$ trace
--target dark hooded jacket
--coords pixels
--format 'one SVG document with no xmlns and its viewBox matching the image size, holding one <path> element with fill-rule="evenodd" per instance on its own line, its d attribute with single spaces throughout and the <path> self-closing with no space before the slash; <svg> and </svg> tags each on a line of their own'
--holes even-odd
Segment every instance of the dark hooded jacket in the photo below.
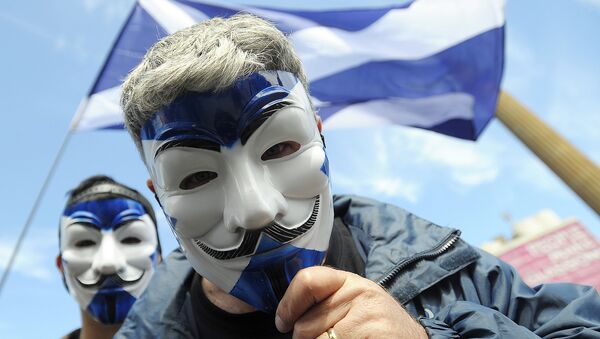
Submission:
<svg viewBox="0 0 600 339">
<path fill-rule="evenodd" d="M 457 230 L 438 226 L 394 206 L 354 196 L 336 196 L 334 200 L 335 217 L 342 221 L 350 230 L 356 245 L 366 264 L 366 277 L 385 287 L 425 328 L 431 338 L 600 338 L 600 297 L 592 287 L 562 283 L 546 284 L 531 288 L 525 284 L 513 268 L 495 257 L 471 246 L 461 240 Z M 132 308 L 125 322 L 114 338 L 194 338 L 196 326 L 189 294 L 185 287 L 193 272 L 184 255 L 176 249 L 158 269 L 148 288 Z"/>
</svg>

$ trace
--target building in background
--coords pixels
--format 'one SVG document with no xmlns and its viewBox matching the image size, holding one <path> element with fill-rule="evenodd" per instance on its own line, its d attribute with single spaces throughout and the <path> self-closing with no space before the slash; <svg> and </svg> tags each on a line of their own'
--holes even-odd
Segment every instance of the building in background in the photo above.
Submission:
<svg viewBox="0 0 600 339">
<path fill-rule="evenodd" d="M 513 239 L 507 239 L 501 236 L 482 246 L 483 249 L 497 256 L 514 266 L 526 282 L 531 286 L 549 282 L 571 282 L 593 286 L 600 291 L 600 243 L 587 229 L 581 222 L 573 218 L 562 220 L 552 210 L 542 210 L 537 214 L 513 224 Z"/>
</svg>

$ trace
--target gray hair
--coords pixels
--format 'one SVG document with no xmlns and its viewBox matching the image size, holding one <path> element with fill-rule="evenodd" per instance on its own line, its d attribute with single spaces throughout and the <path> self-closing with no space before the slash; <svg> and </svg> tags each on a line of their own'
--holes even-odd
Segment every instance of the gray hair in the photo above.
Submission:
<svg viewBox="0 0 600 339">
<path fill-rule="evenodd" d="M 140 131 L 145 122 L 154 113 L 172 102 L 178 97 L 190 91 L 198 92 L 217 91 L 230 87 L 241 77 L 261 70 L 279 70 L 291 72 L 299 78 L 308 93 L 307 80 L 300 61 L 291 44 L 281 31 L 268 22 L 249 14 L 240 14 L 227 18 L 213 18 L 167 36 L 150 48 L 139 65 L 129 74 L 123 85 L 121 100 L 125 125 L 143 157 L 140 136 Z"/>
</svg>

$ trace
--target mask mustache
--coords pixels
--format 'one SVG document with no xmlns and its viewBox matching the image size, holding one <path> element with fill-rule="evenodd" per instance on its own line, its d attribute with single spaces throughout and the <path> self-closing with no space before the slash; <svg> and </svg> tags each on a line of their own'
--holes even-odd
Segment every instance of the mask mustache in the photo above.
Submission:
<svg viewBox="0 0 600 339">
<path fill-rule="evenodd" d="M 241 243 L 236 249 L 226 250 L 217 250 L 209 247 L 198 239 L 194 239 L 195 243 L 204 252 L 215 259 L 224 260 L 247 256 L 255 254 L 258 243 L 263 233 L 268 235 L 275 240 L 282 244 L 288 243 L 310 230 L 316 221 L 319 210 L 320 202 L 320 196 L 316 196 L 312 212 L 308 219 L 298 227 L 291 229 L 286 228 L 274 221 L 262 229 L 251 231 L 246 230 Z"/>
<path fill-rule="evenodd" d="M 89 288 L 105 288 L 124 287 L 135 283 L 139 281 L 143 276 L 145 272 L 145 270 L 139 277 L 133 280 L 124 280 L 117 274 L 104 275 L 100 275 L 97 281 L 93 283 L 87 283 L 80 281 L 82 280 L 77 279 L 77 281 L 82 287 Z"/>
</svg>

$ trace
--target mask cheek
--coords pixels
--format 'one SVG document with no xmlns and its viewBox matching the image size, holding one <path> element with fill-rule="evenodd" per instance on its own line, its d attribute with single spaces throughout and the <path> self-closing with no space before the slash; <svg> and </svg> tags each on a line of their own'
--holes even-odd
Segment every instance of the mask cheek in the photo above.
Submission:
<svg viewBox="0 0 600 339">
<path fill-rule="evenodd" d="M 63 251 L 62 255 L 63 261 L 63 266 L 65 269 L 65 275 L 70 275 L 76 277 L 87 271 L 91 268 L 93 259 L 89 256 L 78 252 L 67 249 Z"/>
<path fill-rule="evenodd" d="M 201 237 L 213 228 L 222 219 L 223 207 L 223 193 L 219 183 L 211 182 L 209 187 L 202 188 L 196 192 L 185 194 L 179 194 L 167 196 L 161 200 L 162 205 L 177 236 L 185 238 L 194 238 Z"/>
<path fill-rule="evenodd" d="M 325 151 L 318 144 L 307 149 L 300 154 L 288 160 L 273 162 L 268 165 L 272 181 L 275 186 L 284 196 L 292 198 L 311 198 L 323 192 L 329 183 L 329 179 L 327 175 L 328 170 L 323 170 L 323 166 L 327 167 Z"/>
<path fill-rule="evenodd" d="M 138 269 L 145 270 L 149 270 L 153 269 L 152 255 L 156 252 L 156 247 L 152 245 L 145 245 L 141 246 L 136 246 L 130 250 L 123 251 L 128 265 Z"/>
<path fill-rule="evenodd" d="M 67 286 L 69 294 L 75 299 L 82 309 L 86 309 L 93 297 L 95 292 L 94 290 L 87 289 L 81 286 L 78 282 L 76 276 L 81 275 L 70 270 L 71 265 L 65 265 L 65 282 Z"/>
</svg>

